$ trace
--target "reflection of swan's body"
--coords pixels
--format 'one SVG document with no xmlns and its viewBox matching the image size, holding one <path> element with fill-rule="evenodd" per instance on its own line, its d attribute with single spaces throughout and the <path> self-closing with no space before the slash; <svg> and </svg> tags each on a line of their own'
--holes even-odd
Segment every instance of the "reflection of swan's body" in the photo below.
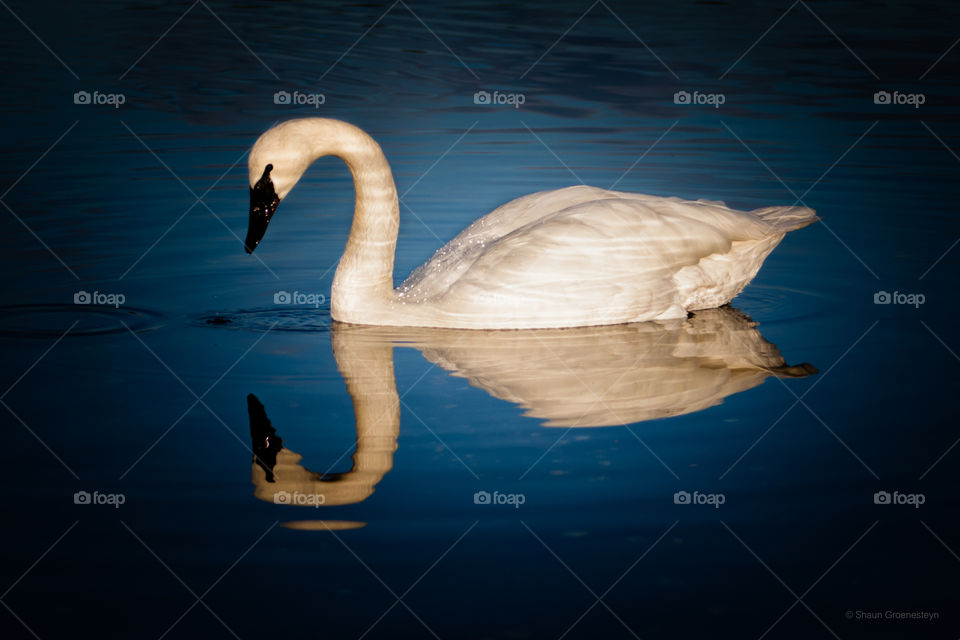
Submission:
<svg viewBox="0 0 960 640">
<path fill-rule="evenodd" d="M 774 345 L 763 338 L 748 317 L 727 307 L 698 312 L 689 319 L 665 324 L 649 323 L 556 330 L 510 331 L 479 331 L 368 327 L 335 323 L 330 331 L 334 355 L 353 402 L 356 415 L 357 448 L 351 472 L 325 476 L 303 468 L 299 455 L 283 448 L 255 398 L 250 401 L 251 431 L 254 442 L 253 480 L 257 498 L 274 502 L 277 492 L 323 495 L 326 506 L 364 501 L 391 467 L 399 430 L 400 413 L 393 368 L 393 349 L 396 345 L 418 348 L 428 360 L 496 397 L 523 406 L 527 415 L 545 421 L 546 426 L 584 427 L 627 424 L 699 411 L 720 403 L 726 396 L 757 386 L 769 376 L 800 377 L 817 371 L 810 365 L 788 366 Z"/>
<path fill-rule="evenodd" d="M 785 233 L 817 220 L 812 210 L 804 207 L 768 207 L 750 212 L 734 211 L 720 202 L 657 197 L 580 186 L 528 195 L 507 203 L 470 225 L 394 290 L 392 276 L 399 218 L 398 199 L 389 164 L 375 141 L 358 128 L 335 119 L 307 118 L 285 122 L 262 134 L 250 152 L 251 210 L 246 249 L 251 252 L 259 243 L 276 208 L 315 159 L 331 154 L 343 158 L 353 174 L 356 196 L 353 226 L 332 285 L 331 312 L 333 319 L 354 324 L 485 329 L 593 326 L 685 317 L 689 310 L 715 308 L 728 302 L 746 286 Z"/>
<path fill-rule="evenodd" d="M 750 319 L 734 309 L 725 307 L 697 312 L 689 319 L 667 323 L 639 323 L 609 326 L 521 331 L 477 331 L 368 327 L 334 325 L 334 337 L 344 355 L 360 354 L 378 344 L 416 347 L 430 361 L 493 396 L 522 406 L 528 416 L 545 420 L 545 426 L 604 426 L 626 424 L 695 412 L 719 404 L 727 396 L 757 386 L 770 376 L 801 377 L 817 371 L 810 365 L 788 366 L 775 346 L 764 339 Z"/>
</svg>

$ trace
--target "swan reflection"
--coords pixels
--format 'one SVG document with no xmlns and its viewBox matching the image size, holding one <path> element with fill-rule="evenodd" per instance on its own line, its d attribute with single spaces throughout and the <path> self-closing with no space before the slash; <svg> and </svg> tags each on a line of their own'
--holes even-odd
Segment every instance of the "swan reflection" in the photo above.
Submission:
<svg viewBox="0 0 960 640">
<path fill-rule="evenodd" d="M 312 471 L 301 465 L 301 456 L 286 447 L 269 420 L 262 404 L 253 394 L 247 398 L 254 455 L 252 475 L 256 498 L 281 504 L 342 505 L 364 501 L 392 466 L 400 425 L 400 404 L 394 376 L 393 347 L 412 347 L 437 366 L 500 399 L 519 405 L 527 416 L 541 420 L 547 427 L 594 427 L 626 424 L 692 413 L 721 403 L 727 396 L 753 388 L 772 375 L 783 378 L 804 377 L 818 372 L 811 364 L 788 365 L 775 346 L 763 338 L 752 320 L 733 308 L 723 308 L 700 311 L 683 321 L 560 329 L 496 331 L 359 326 L 336 323 L 331 327 L 332 352 L 353 402 L 357 437 L 352 469 L 346 473 L 326 474 Z"/>
</svg>

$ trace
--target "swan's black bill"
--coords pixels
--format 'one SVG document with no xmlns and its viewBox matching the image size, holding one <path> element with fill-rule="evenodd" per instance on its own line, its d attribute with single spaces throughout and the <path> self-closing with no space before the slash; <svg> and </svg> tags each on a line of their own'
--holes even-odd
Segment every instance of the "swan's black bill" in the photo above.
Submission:
<svg viewBox="0 0 960 640">
<path fill-rule="evenodd" d="M 252 253 L 262 239 L 269 223 L 280 201 L 276 193 L 270 174 L 273 168 L 273 164 L 267 164 L 261 177 L 250 190 L 250 206 L 248 230 L 244 244 L 247 254 Z"/>
</svg>

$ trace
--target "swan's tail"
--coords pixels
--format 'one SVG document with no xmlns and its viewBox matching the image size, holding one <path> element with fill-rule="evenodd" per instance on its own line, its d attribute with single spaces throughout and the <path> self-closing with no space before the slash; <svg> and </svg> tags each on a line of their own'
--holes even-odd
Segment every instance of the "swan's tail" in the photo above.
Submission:
<svg viewBox="0 0 960 640">
<path fill-rule="evenodd" d="M 793 206 L 774 206 L 755 209 L 751 213 L 771 225 L 779 232 L 784 233 L 804 227 L 818 220 L 815 211 L 809 207 Z"/>
<path fill-rule="evenodd" d="M 800 378 L 818 374 L 819 370 L 814 365 L 807 363 L 791 366 L 786 364 L 782 366 L 770 369 L 771 373 L 780 378 Z"/>
</svg>

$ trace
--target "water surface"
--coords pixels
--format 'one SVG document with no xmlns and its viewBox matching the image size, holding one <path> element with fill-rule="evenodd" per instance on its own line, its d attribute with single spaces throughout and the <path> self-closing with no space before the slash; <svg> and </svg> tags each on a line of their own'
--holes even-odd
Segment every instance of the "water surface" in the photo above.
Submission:
<svg viewBox="0 0 960 640">
<path fill-rule="evenodd" d="M 5 524 L 2 563 L 3 637 L 136 637 L 257 636 L 550 638 L 569 637 L 957 637 L 956 412 L 955 243 L 960 139 L 956 117 L 956 6 L 933 3 L 813 3 L 790 5 L 703 3 L 672 4 L 360 3 L 314 5 L 263 3 L 20 3 L 10 3 L 2 29 L 5 149 L 0 166 L 4 292 L 0 316 Z M 723 319 L 671 328 L 638 327 L 547 336 L 466 339 L 437 332 L 350 332 L 330 326 L 328 307 L 294 308 L 274 303 L 279 291 L 327 296 L 349 230 L 353 193 L 346 168 L 333 158 L 318 162 L 282 206 L 255 258 L 242 252 L 248 201 L 245 153 L 257 135 L 276 121 L 311 114 L 350 120 L 382 144 L 402 195 L 397 283 L 472 220 L 516 196 L 580 183 L 662 195 L 715 199 L 743 209 L 803 200 L 823 222 L 789 235 Z M 522 107 L 474 104 L 477 91 L 524 94 Z M 874 104 L 877 90 L 925 95 L 923 106 Z M 73 103 L 76 91 L 124 94 L 121 107 Z M 322 106 L 274 104 L 278 91 L 323 94 Z M 678 91 L 725 96 L 720 107 L 674 103 Z M 877 292 L 924 295 L 923 305 L 874 304 Z M 80 293 L 124 296 L 120 306 L 73 304 Z M 923 505 L 874 504 L 876 492 L 923 497 Z M 278 491 L 324 497 L 298 505 L 275 502 Z M 937 614 L 936 621 L 891 620 L 885 611 Z M 765 372 L 807 363 L 820 371 Z"/>
</svg>

